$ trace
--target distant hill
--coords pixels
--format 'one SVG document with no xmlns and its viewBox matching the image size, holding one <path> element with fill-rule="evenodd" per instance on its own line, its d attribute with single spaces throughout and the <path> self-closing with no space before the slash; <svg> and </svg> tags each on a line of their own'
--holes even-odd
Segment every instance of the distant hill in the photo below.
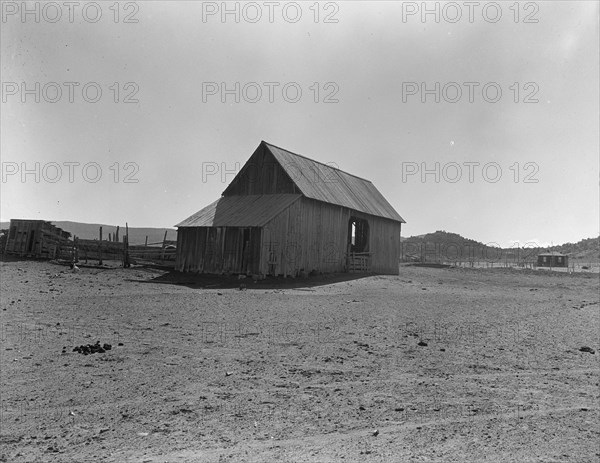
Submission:
<svg viewBox="0 0 600 463">
<path fill-rule="evenodd" d="M 529 261 L 535 260 L 538 253 L 550 250 L 567 254 L 573 260 L 588 262 L 597 262 L 600 258 L 600 237 L 584 239 L 576 243 L 567 243 L 550 247 L 530 248 L 517 250 L 516 248 L 499 248 L 487 246 L 483 243 L 462 236 L 458 234 L 444 231 L 438 231 L 427 234 L 402 238 L 402 259 L 407 260 L 437 261 L 442 260 L 460 260 L 464 261 L 473 260 L 509 260 L 518 259 Z"/>
<path fill-rule="evenodd" d="M 72 235 L 82 239 L 97 239 L 99 236 L 99 227 L 103 226 L 103 239 L 108 239 L 108 233 L 112 234 L 116 232 L 116 226 L 103 224 L 93 224 L 65 221 L 50 221 L 56 226 L 71 233 Z M 176 229 L 168 228 L 158 228 L 142 227 L 144 228 L 129 227 L 129 242 L 131 245 L 138 244 L 144 244 L 146 236 L 148 236 L 148 243 L 162 243 L 164 236 L 166 230 L 167 232 L 167 240 L 177 240 L 177 234 Z M 5 229 L 9 228 L 10 222 L 0 222 L 0 228 Z M 124 224 L 119 231 L 119 238 L 121 241 L 125 231 Z"/>
<path fill-rule="evenodd" d="M 552 250 L 567 254 L 572 258 L 585 261 L 591 260 L 592 261 L 600 259 L 600 237 L 596 238 L 592 238 L 584 239 L 576 243 L 567 243 L 557 246 L 553 246 Z"/>
<path fill-rule="evenodd" d="M 420 243 L 462 243 L 480 246 L 484 246 L 484 244 L 475 240 L 467 238 L 455 233 L 443 231 L 436 231 L 436 232 L 409 237 L 401 239 L 405 242 Z"/>
<path fill-rule="evenodd" d="M 483 243 L 463 237 L 459 234 L 443 231 L 437 231 L 432 233 L 404 238 L 402 238 L 402 246 L 401 257 L 405 260 L 437 262 L 435 261 L 458 260 L 482 260 L 484 255 L 491 255 L 492 250 L 487 247 Z M 496 251 L 494 255 L 499 254 Z"/>
</svg>

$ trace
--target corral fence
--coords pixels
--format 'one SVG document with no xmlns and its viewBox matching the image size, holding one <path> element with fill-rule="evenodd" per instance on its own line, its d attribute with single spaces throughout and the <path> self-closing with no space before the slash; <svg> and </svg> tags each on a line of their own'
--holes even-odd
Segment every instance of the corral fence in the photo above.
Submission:
<svg viewBox="0 0 600 463">
<path fill-rule="evenodd" d="M 63 231 L 44 221 L 12 221 L 16 223 L 10 232 L 4 229 L 0 237 L 3 253 L 9 254 L 21 257 L 47 259 L 76 263 L 89 263 L 97 260 L 97 265 L 103 265 L 104 261 L 121 262 L 122 267 L 128 267 L 133 264 L 142 265 L 150 265 L 174 268 L 177 249 L 177 241 L 167 240 L 167 230 L 161 242 L 148 243 L 148 235 L 143 244 L 130 244 L 128 226 L 126 225 L 124 234 L 119 238 L 119 227 L 116 227 L 116 232 L 103 235 L 102 227 L 99 227 L 98 239 L 84 239 L 74 236 L 72 240 L 68 238 L 68 232 L 65 236 L 57 234 Z"/>
<path fill-rule="evenodd" d="M 435 261 L 431 260 L 427 260 L 423 262 L 417 259 L 403 258 L 401 264 L 413 263 L 422 264 L 436 264 L 464 268 L 484 268 L 488 269 L 501 268 L 526 269 L 545 271 L 555 271 L 569 273 L 600 273 L 600 262 L 575 262 L 571 261 L 567 267 L 556 267 L 538 266 L 537 261 L 516 262 L 514 261 L 460 261 L 439 259 Z"/>
<path fill-rule="evenodd" d="M 600 273 L 600 262 L 591 260 L 587 262 L 573 256 L 568 256 L 568 266 L 540 266 L 537 257 L 544 252 L 544 248 L 525 246 L 508 249 L 492 246 L 481 246 L 449 241 L 447 242 L 403 243 L 401 249 L 401 255 L 400 264 L 415 263 L 425 265 L 430 264 L 468 268 L 504 268 L 559 271 L 569 273 Z"/>
<path fill-rule="evenodd" d="M 119 243 L 96 240 L 87 240 L 75 239 L 75 252 L 70 254 L 75 256 L 74 261 L 89 263 L 89 261 L 98 261 L 98 264 L 102 265 L 104 261 L 120 261 L 126 267 L 133 265 L 157 265 L 169 267 L 174 267 L 176 252 L 176 241 L 169 241 L 161 243 L 150 243 L 146 245 L 128 245 L 125 237 L 125 242 Z"/>
<path fill-rule="evenodd" d="M 176 241 L 168 241 L 166 240 L 161 243 L 153 243 L 141 245 L 133 245 L 128 248 L 130 262 L 136 264 L 157 264 L 174 267 L 176 255 Z"/>
<path fill-rule="evenodd" d="M 118 233 L 109 236 L 109 240 L 102 240 L 102 227 L 100 227 L 99 234 L 99 239 L 89 240 L 85 240 L 75 237 L 74 242 L 75 254 L 75 260 L 82 260 L 87 263 L 91 260 L 97 260 L 101 266 L 104 260 L 121 261 L 124 267 L 128 267 L 133 264 L 138 265 L 155 265 L 167 267 L 174 267 L 176 255 L 176 248 L 177 242 L 172 240 L 167 240 L 167 231 L 162 242 L 148 243 L 148 237 L 146 236 L 145 244 L 130 244 L 128 231 L 126 227 L 126 234 L 122 237 L 122 241 L 119 241 Z"/>
</svg>

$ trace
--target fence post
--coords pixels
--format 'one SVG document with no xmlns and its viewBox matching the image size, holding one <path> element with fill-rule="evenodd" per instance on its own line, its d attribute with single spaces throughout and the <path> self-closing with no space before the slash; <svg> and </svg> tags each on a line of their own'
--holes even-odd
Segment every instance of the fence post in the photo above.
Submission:
<svg viewBox="0 0 600 463">
<path fill-rule="evenodd" d="M 164 259 L 166 243 L 166 241 L 168 230 L 165 230 L 165 232 L 163 240 L 161 256 L 161 261 L 165 260 Z"/>
<path fill-rule="evenodd" d="M 99 265 L 103 265 L 102 256 L 102 226 L 100 226 L 99 229 Z"/>
<path fill-rule="evenodd" d="M 124 238 L 124 261 L 123 265 L 125 269 L 130 267 L 129 257 L 128 244 L 128 225 L 126 222 L 126 232 Z"/>
</svg>

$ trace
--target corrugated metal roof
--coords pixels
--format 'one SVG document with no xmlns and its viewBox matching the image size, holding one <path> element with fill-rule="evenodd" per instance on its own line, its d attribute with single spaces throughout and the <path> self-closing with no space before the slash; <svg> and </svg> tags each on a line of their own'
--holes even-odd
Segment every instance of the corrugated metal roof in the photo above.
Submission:
<svg viewBox="0 0 600 463">
<path fill-rule="evenodd" d="M 273 194 L 271 195 L 259 195 L 229 196 L 223 197 L 174 226 L 179 227 L 218 227 L 222 226 L 239 227 L 259 227 L 264 225 L 276 215 L 282 211 L 299 198 L 301 194 Z"/>
<path fill-rule="evenodd" d="M 561 253 L 557 251 L 546 251 L 548 252 L 543 252 L 538 254 L 538 256 L 566 256 L 566 254 Z"/>
<path fill-rule="evenodd" d="M 405 223 L 403 219 L 371 182 L 333 167 L 288 151 L 263 141 L 265 145 L 305 196 L 317 200 L 345 207 L 376 216 L 387 218 Z"/>
</svg>

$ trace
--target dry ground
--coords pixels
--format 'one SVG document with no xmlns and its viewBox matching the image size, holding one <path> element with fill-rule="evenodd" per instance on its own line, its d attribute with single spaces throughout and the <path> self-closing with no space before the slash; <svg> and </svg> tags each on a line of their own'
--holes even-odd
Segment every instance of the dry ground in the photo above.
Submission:
<svg viewBox="0 0 600 463">
<path fill-rule="evenodd" d="M 403 268 L 400 276 L 320 277 L 306 280 L 247 282 L 247 290 L 240 290 L 236 280 L 178 278 L 159 270 L 82 268 L 78 274 L 48 262 L 14 261 L 1 263 L 1 370 L 0 461 L 9 462 L 401 462 L 424 461 L 453 462 L 599 461 L 599 332 L 598 275 L 475 269 Z M 97 342 L 113 344 L 110 352 L 85 356 L 72 351 L 73 346 Z M 579 351 L 585 345 L 596 353 Z"/>
</svg>

